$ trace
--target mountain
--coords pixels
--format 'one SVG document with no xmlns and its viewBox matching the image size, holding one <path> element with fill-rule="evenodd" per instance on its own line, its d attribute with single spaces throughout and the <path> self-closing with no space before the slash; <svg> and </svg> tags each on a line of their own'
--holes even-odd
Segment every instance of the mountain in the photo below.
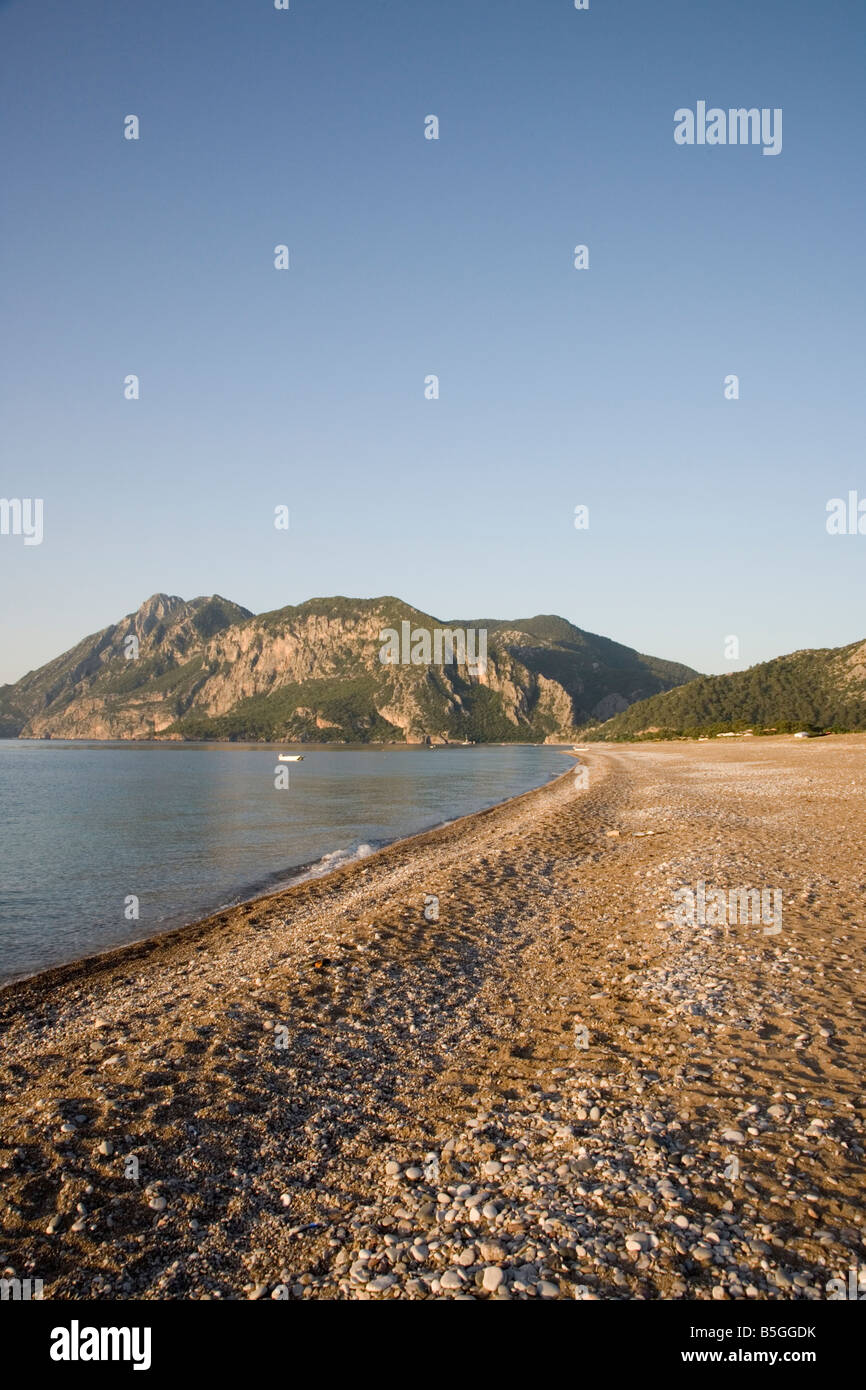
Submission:
<svg viewBox="0 0 866 1390">
<path fill-rule="evenodd" d="M 866 730 L 866 640 L 835 649 L 804 650 L 760 664 L 741 672 L 698 678 L 667 692 L 641 701 L 584 735 L 591 739 L 621 740 L 707 734 L 743 730 L 789 732 L 800 729 L 849 731 Z"/>
<path fill-rule="evenodd" d="M 138 736 L 152 724 L 161 727 L 160 712 L 166 699 L 180 704 L 193 695 L 201 679 L 204 652 L 216 636 L 252 617 L 250 611 L 218 596 L 188 601 L 157 593 L 124 620 L 80 641 L 76 646 L 14 684 L 0 687 L 0 736 L 123 737 Z M 127 638 L 135 636 L 140 647 L 138 660 L 125 659 Z"/>
<path fill-rule="evenodd" d="M 639 699 L 670 688 L 696 675 L 689 667 L 647 656 L 551 616 L 516 621 L 480 620 L 442 622 L 390 596 L 372 599 L 320 598 L 257 616 L 217 595 L 190 601 L 157 593 L 127 618 L 86 639 L 47 665 L 0 689 L 0 736 L 110 738 L 170 737 L 303 741 L 535 741 L 571 737 L 577 725 L 614 714 Z M 380 632 L 404 624 L 430 631 L 446 628 L 487 629 L 487 669 L 474 674 L 466 665 L 382 664 Z"/>
</svg>

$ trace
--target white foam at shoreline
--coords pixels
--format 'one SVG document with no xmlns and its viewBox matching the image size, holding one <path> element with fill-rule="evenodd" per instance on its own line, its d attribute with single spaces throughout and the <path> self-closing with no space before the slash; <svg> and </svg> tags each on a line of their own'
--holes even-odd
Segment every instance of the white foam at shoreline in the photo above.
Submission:
<svg viewBox="0 0 866 1390">
<path fill-rule="evenodd" d="M 338 850 L 327 853 L 313 866 L 293 880 L 294 884 L 301 883 L 326 875 L 346 865 L 368 857 L 375 852 L 373 847 L 366 843 L 362 843 L 354 851 L 346 850 Z"/>
</svg>

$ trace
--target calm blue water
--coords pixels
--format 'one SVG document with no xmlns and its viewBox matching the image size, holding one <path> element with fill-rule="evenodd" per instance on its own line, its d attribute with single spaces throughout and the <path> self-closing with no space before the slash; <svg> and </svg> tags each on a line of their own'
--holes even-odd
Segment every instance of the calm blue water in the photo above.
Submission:
<svg viewBox="0 0 866 1390">
<path fill-rule="evenodd" d="M 0 982 L 159 932 L 285 884 L 301 870 L 318 874 L 394 840 L 483 808 L 545 782 L 567 769 L 572 761 L 554 748 L 502 747 L 435 749 L 304 748 L 304 762 L 288 765 L 289 789 L 275 789 L 276 747 L 234 745 L 101 744 L 0 740 Z M 127 896 L 139 898 L 139 920 L 125 919 Z"/>
</svg>

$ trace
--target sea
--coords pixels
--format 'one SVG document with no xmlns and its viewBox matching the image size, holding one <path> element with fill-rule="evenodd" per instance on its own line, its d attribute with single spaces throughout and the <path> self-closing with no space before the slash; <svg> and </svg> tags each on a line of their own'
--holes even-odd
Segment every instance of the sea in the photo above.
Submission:
<svg viewBox="0 0 866 1390">
<path fill-rule="evenodd" d="M 216 743 L 112 742 L 0 739 L 0 984 L 165 931 L 362 858 L 393 841 L 457 819 L 548 782 L 573 765 L 562 749 L 550 746 L 386 747 L 283 746 Z M 279 751 L 304 754 L 301 763 L 278 763 Z"/>
</svg>

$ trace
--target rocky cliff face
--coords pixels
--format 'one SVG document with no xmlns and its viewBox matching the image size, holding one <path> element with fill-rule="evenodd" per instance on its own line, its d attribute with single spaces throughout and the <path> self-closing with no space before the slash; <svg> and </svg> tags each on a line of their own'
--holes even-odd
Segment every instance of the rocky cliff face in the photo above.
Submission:
<svg viewBox="0 0 866 1390">
<path fill-rule="evenodd" d="M 0 692 L 0 731 L 7 736 L 85 738 L 237 738 L 321 741 L 425 740 L 522 741 L 569 738 L 581 723 L 678 684 L 694 675 L 688 668 L 641 655 L 606 639 L 585 633 L 556 617 L 505 623 L 481 620 L 445 623 L 390 597 L 370 600 L 320 599 L 258 616 L 218 596 L 188 601 L 157 593 L 124 620 L 88 638 L 57 659 Z M 486 667 L 474 670 L 465 664 L 382 664 L 383 630 L 403 631 L 406 623 L 410 634 L 446 628 L 483 629 L 489 634 Z"/>
</svg>

